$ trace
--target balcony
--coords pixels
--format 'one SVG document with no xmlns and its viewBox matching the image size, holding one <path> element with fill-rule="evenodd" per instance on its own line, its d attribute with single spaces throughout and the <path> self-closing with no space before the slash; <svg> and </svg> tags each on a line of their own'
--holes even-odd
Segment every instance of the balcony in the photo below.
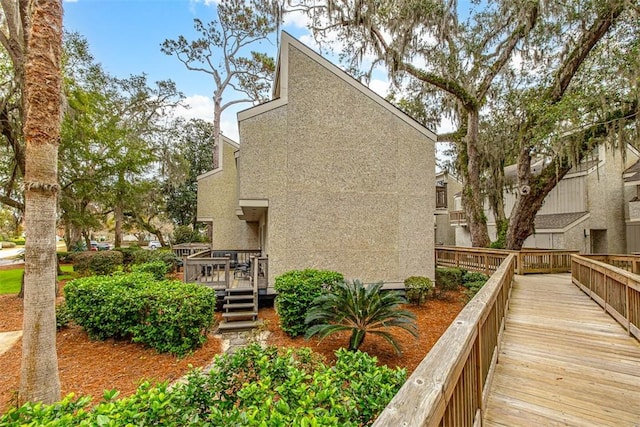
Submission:
<svg viewBox="0 0 640 427">
<path fill-rule="evenodd" d="M 461 210 L 457 210 L 459 211 L 451 211 L 449 212 L 450 224 L 452 226 L 466 226 L 467 224 L 466 215 L 465 211 Z"/>
<path fill-rule="evenodd" d="M 629 221 L 640 221 L 640 200 L 635 199 L 630 201 L 628 207 L 629 217 Z"/>
</svg>

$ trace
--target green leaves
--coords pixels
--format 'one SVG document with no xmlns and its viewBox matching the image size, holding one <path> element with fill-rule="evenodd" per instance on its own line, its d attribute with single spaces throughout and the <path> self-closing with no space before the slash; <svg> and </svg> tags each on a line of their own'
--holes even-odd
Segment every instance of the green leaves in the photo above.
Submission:
<svg viewBox="0 0 640 427">
<path fill-rule="evenodd" d="M 199 285 L 183 283 L 179 281 L 156 281 L 150 273 L 138 273 L 111 276 L 89 277 L 68 282 L 64 290 L 68 311 L 75 322 L 84 328 L 92 338 L 101 340 L 106 338 L 127 339 L 145 344 L 161 352 L 168 352 L 181 356 L 201 346 L 206 341 L 206 333 L 213 324 L 216 301 L 215 291 Z"/>
<path fill-rule="evenodd" d="M 357 280 L 353 282 L 345 282 L 335 285 L 333 289 L 316 298 L 313 302 L 313 306 L 306 316 L 305 323 L 310 324 L 317 323 L 309 328 L 306 333 L 307 339 L 317 334 L 322 339 L 339 331 L 347 330 L 351 332 L 349 350 L 357 350 L 362 343 L 367 333 L 378 335 L 390 343 L 396 352 L 400 353 L 400 349 L 393 337 L 386 329 L 397 327 L 405 330 L 417 337 L 417 328 L 414 321 L 415 317 L 411 312 L 400 308 L 406 301 L 398 292 L 392 291 L 383 292 L 381 283 L 366 286 Z"/>
<path fill-rule="evenodd" d="M 223 426 L 369 426 L 406 380 L 406 370 L 377 366 L 377 359 L 364 353 L 339 350 L 336 354 L 337 360 L 334 367 L 321 362 L 321 357 L 307 348 L 292 349 L 262 348 L 256 343 L 230 355 L 217 356 L 208 374 L 195 369 L 181 382 L 169 389 L 165 383 L 153 386 L 147 382 L 143 383 L 133 396 L 117 400 L 117 390 L 106 391 L 102 402 L 89 411 L 90 397 L 75 399 L 72 394 L 54 405 L 27 404 L 11 410 L 0 418 L 0 426 L 35 425 L 60 426 L 135 426 L 158 425 Z"/>
<path fill-rule="evenodd" d="M 276 278 L 274 287 L 277 293 L 275 304 L 276 309 L 280 318 L 280 327 L 288 334 L 293 337 L 303 334 L 307 330 L 308 326 L 305 322 L 305 317 L 308 311 L 311 307 L 314 299 L 320 295 L 325 288 L 329 289 L 335 284 L 344 280 L 342 274 L 336 272 L 321 270 L 305 269 L 307 270 L 295 270 L 287 272 Z"/>
</svg>

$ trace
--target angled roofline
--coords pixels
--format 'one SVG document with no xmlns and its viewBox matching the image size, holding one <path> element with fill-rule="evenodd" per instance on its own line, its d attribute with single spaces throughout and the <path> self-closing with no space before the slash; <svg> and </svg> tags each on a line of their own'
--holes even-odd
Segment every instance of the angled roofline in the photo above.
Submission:
<svg viewBox="0 0 640 427">
<path fill-rule="evenodd" d="M 234 153 L 238 151 L 240 147 L 239 143 L 236 142 L 230 138 L 225 136 L 220 133 L 221 141 L 232 147 L 235 150 Z M 223 169 L 222 167 L 218 167 L 218 168 L 208 171 L 196 177 L 196 181 L 204 179 L 217 173 L 222 171 Z"/>
<path fill-rule="evenodd" d="M 241 111 L 237 113 L 238 122 L 288 104 L 288 62 L 289 46 L 293 46 L 311 59 L 390 112 L 435 142 L 437 138 L 437 134 L 424 126 L 382 97 L 319 54 L 301 42 L 285 31 L 282 31 L 280 48 L 272 96 L 274 100 Z"/>
</svg>

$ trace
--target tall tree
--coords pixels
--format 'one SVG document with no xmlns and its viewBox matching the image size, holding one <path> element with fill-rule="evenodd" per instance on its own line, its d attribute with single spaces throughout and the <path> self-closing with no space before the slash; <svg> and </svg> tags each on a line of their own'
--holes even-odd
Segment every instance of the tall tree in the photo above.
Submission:
<svg viewBox="0 0 640 427">
<path fill-rule="evenodd" d="M 577 18 L 557 21 L 555 27 L 562 45 L 555 45 L 546 62 L 545 78 L 539 79 L 533 78 L 533 89 L 524 89 L 514 140 L 518 155 L 518 188 L 522 190 L 510 215 L 505 247 L 519 250 L 534 230 L 534 218 L 549 193 L 574 165 L 580 162 L 598 143 L 605 142 L 607 137 L 624 131 L 627 122 L 637 120 L 638 108 L 638 72 L 640 68 L 638 49 L 638 5 L 625 0 L 609 0 L 584 3 Z M 532 160 L 542 152 L 549 160 L 538 175 L 532 172 Z M 604 40 L 606 44 L 599 57 L 598 46 Z M 630 24 L 633 29 L 630 35 L 623 34 Z M 532 79 L 527 79 L 527 86 L 532 87 Z M 606 39 L 613 32 L 611 40 Z"/>
<path fill-rule="evenodd" d="M 171 147 L 171 153 L 165 156 L 165 163 L 164 167 L 166 179 L 163 185 L 163 193 L 165 197 L 167 214 L 173 221 L 175 225 L 191 225 L 194 230 L 198 230 L 197 219 L 197 177 L 210 169 L 210 159 L 207 148 L 213 135 L 212 124 L 200 119 L 193 119 L 186 122 L 176 123 L 175 135 L 176 143 Z"/>
<path fill-rule="evenodd" d="M 219 136 L 221 128 L 221 114 L 228 108 L 235 104 L 251 102 L 261 102 L 268 99 L 268 92 L 275 69 L 274 59 L 265 54 L 247 50 L 263 41 L 268 42 L 278 23 L 276 15 L 272 14 L 270 4 L 261 0 L 222 0 L 217 6 L 218 21 L 212 21 L 207 24 L 198 19 L 194 19 L 194 26 L 200 37 L 190 42 L 182 35 L 175 39 L 166 39 L 161 46 L 161 51 L 168 55 L 174 55 L 190 70 L 202 72 L 212 76 L 214 83 L 213 100 L 214 104 L 212 150 L 214 170 L 219 166 Z M 245 96 L 223 102 L 223 93 L 230 88 Z"/>
<path fill-rule="evenodd" d="M 26 42 L 24 76 L 24 131 L 26 147 L 25 154 L 25 219 L 26 229 L 24 313 L 20 386 L 19 397 L 21 401 L 40 401 L 50 404 L 61 397 L 56 350 L 55 294 L 56 278 L 56 227 L 58 183 L 57 176 L 57 157 L 60 134 L 61 108 L 62 0 L 30 0 L 23 20 L 29 24 L 25 27 Z"/>
</svg>

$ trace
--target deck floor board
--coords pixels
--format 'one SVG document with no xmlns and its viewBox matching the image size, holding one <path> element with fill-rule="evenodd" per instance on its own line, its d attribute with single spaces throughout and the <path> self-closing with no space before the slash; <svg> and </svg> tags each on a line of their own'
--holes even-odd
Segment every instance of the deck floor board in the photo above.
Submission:
<svg viewBox="0 0 640 427">
<path fill-rule="evenodd" d="M 640 343 L 628 335 L 624 329 L 576 286 L 572 284 L 569 274 L 516 276 L 503 338 L 484 416 L 483 426 L 640 426 Z"/>
</svg>

